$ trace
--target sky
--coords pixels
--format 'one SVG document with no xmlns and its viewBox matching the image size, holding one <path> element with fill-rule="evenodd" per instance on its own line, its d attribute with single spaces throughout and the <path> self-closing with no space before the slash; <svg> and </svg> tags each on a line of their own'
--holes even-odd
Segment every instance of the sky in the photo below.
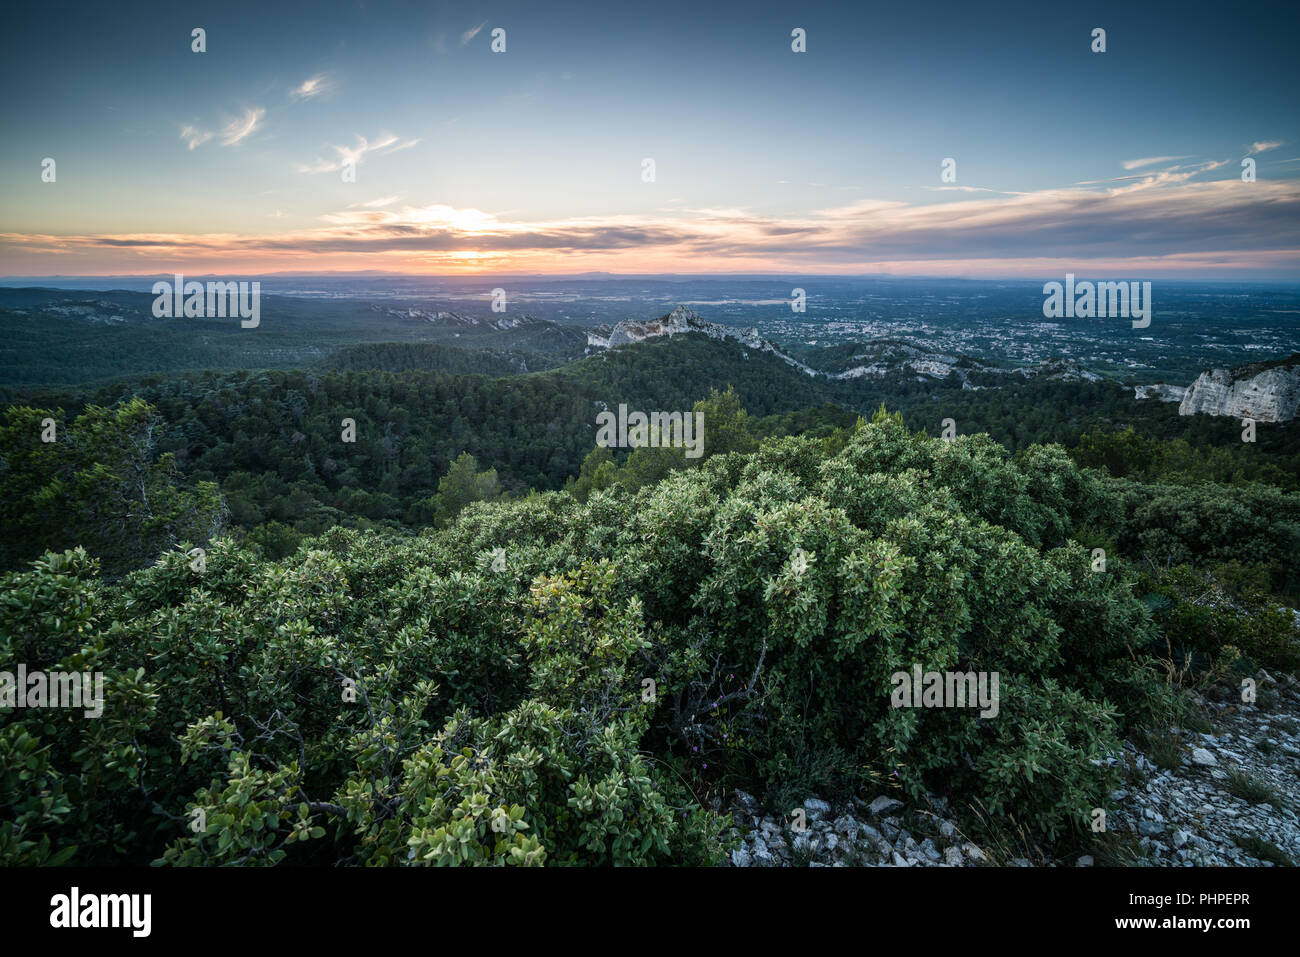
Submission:
<svg viewBox="0 0 1300 957">
<path fill-rule="evenodd" d="M 387 271 L 413 274 L 740 273 L 1052 278 L 1070 272 L 1104 277 L 1300 280 L 1300 59 L 1295 52 L 1300 6 L 1294 3 L 888 3 L 397 3 L 96 3 L 4 4 L 0 23 L 0 276 L 217 274 L 234 277 L 288 271 Z M 1092 52 L 1094 28 L 1105 29 L 1106 52 Z M 205 52 L 194 52 L 193 29 L 205 30 Z M 794 52 L 793 30 L 804 30 L 806 51 Z M 1253 161 L 1254 182 L 1243 181 L 1243 160 Z"/>
</svg>

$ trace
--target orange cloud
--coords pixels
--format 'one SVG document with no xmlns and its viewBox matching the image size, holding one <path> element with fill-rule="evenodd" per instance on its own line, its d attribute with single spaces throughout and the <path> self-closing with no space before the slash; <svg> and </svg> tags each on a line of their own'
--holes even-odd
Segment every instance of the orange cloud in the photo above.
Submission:
<svg viewBox="0 0 1300 957">
<path fill-rule="evenodd" d="M 737 272 L 742 271 L 826 273 L 880 272 L 958 275 L 1032 275 L 1093 269 L 1114 273 L 1187 275 L 1253 270 L 1295 271 L 1300 264 L 1300 182 L 1292 180 L 1246 183 L 1234 178 L 1196 184 L 1166 169 L 1113 187 L 1056 189 L 919 204 L 871 199 L 793 217 L 762 216 L 745 209 L 672 208 L 650 214 L 591 216 L 533 222 L 446 204 L 395 207 L 395 197 L 322 214 L 319 226 L 289 232 L 83 235 L 0 234 L 0 266 L 7 275 L 192 271 L 262 273 L 286 270 L 389 270 L 401 272 Z"/>
</svg>

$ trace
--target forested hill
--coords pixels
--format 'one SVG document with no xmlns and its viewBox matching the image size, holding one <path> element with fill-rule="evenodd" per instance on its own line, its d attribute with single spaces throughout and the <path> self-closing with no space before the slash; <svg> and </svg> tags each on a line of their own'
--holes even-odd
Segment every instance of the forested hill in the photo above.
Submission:
<svg viewBox="0 0 1300 957">
<path fill-rule="evenodd" d="M 1129 427 L 1150 441 L 1185 440 L 1176 452 L 1179 470 L 1221 481 L 1252 479 L 1294 489 L 1300 465 L 1296 428 L 1261 423 L 1256 444 L 1243 448 L 1234 421 L 1205 416 L 1179 417 L 1170 405 L 1139 401 L 1115 383 L 1012 376 L 1003 388 L 966 389 L 956 377 L 931 380 L 901 369 L 889 375 L 845 380 L 808 376 L 771 354 L 691 333 L 619 347 L 543 372 L 498 376 L 462 374 L 511 366 L 517 357 L 507 353 L 420 343 L 352 346 L 331 360 L 343 371 L 319 363 L 293 370 L 182 373 L 77 390 L 40 391 L 8 412 L 7 441 L 18 447 L 30 442 L 46 415 L 60 422 L 66 439 L 102 426 L 94 412 L 80 428 L 75 421 L 86 409 L 116 409 L 135 399 L 149 405 L 148 442 L 186 488 L 212 481 L 220 491 L 231 527 L 276 541 L 275 554 L 335 524 L 418 528 L 444 519 L 468 499 L 559 488 L 579 474 L 595 448 L 596 416 L 603 409 L 690 411 L 713 392 L 732 393 L 728 403 L 709 405 L 708 444 L 723 442 L 724 421 L 738 408 L 747 414 L 746 429 L 756 437 L 846 426 L 884 403 L 914 429 L 937 435 L 947 418 L 961 434 L 986 432 L 1013 451 L 1048 441 L 1075 447 L 1087 431 L 1113 434 Z M 9 554 L 15 560 L 33 557 L 42 546 L 77 544 L 70 530 L 36 534 L 21 520 L 47 482 L 18 468 L 22 454 L 12 456 L 7 471 L 15 533 Z M 1150 469 L 1166 450 L 1092 439 L 1088 462 L 1124 475 Z M 440 490 L 463 454 L 457 474 L 471 489 L 447 499 Z M 642 484 L 661 474 L 657 466 L 623 483 Z M 356 423 L 352 442 L 344 439 L 345 419 Z M 601 451 L 617 465 L 628 453 Z M 601 463 L 592 459 L 586 482 Z"/>
<path fill-rule="evenodd" d="M 319 369 L 345 371 L 444 371 L 459 374 L 479 374 L 499 377 L 549 369 L 566 362 L 565 357 L 546 353 L 514 350 L 506 351 L 489 348 L 472 349 L 434 343 L 367 343 L 340 349 L 317 364 Z"/>
<path fill-rule="evenodd" d="M 0 653 L 35 668 L 101 670 L 110 688 L 104 722 L 13 711 L 0 731 L 0 863 L 711 863 L 720 860 L 729 823 L 711 808 L 736 788 L 760 794 L 780 816 L 812 792 L 836 798 L 887 787 L 914 800 L 941 789 L 981 842 L 1031 842 L 1044 856 L 1119 852 L 1088 837 L 1088 814 L 1114 796 L 1121 775 L 1099 757 L 1121 753 L 1123 736 L 1156 741 L 1192 707 L 1175 686 L 1297 670 L 1300 654 L 1292 608 L 1300 603 L 1300 471 L 1292 425 L 1260 423 L 1257 443 L 1241 443 L 1235 420 L 1185 416 L 1110 382 L 1015 375 L 999 389 L 902 370 L 841 380 L 811 375 L 745 343 L 690 333 L 617 347 L 544 371 L 488 376 L 511 350 L 472 352 L 435 343 L 361 344 L 298 369 L 182 373 L 30 395 L 0 422 Z M 888 678 L 912 663 L 1002 674 L 999 720 L 956 709 L 901 712 L 890 705 Z M 682 448 L 597 448 L 597 413 L 618 407 L 701 414 L 704 455 L 687 459 Z M 361 686 L 374 710 L 339 702 L 344 680 Z M 209 824 L 203 836 L 184 826 L 196 808 Z"/>
<path fill-rule="evenodd" d="M 30 388 L 115 381 L 129 382 L 144 376 L 190 371 L 291 368 L 315 364 L 356 345 L 383 343 L 440 344 L 459 348 L 521 354 L 530 359 L 529 368 L 538 369 L 583 355 L 587 348 L 586 332 L 560 323 L 515 316 L 479 319 L 454 313 L 430 312 L 397 299 L 378 303 L 349 299 L 311 299 L 266 295 L 260 298 L 260 318 L 256 328 L 242 328 L 238 319 L 154 318 L 152 294 L 126 291 L 76 292 L 67 290 L 0 287 L 0 397 L 15 399 Z M 346 367 L 357 360 L 345 353 L 336 362 Z"/>
</svg>

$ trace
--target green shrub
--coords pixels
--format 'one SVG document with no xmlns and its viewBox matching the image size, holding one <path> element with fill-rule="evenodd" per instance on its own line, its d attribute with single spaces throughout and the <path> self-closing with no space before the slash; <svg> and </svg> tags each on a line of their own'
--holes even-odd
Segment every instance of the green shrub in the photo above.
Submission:
<svg viewBox="0 0 1300 957">
<path fill-rule="evenodd" d="M 1015 820 L 1030 842 L 1080 834 L 1116 783 L 1103 758 L 1118 751 L 1121 730 L 1172 720 L 1173 694 L 1147 665 L 1164 641 L 1123 560 L 1099 574 L 1069 530 L 1101 522 L 1106 489 L 1053 447 L 1011 456 L 985 438 L 927 439 L 885 415 L 832 442 L 784 438 L 747 453 L 750 438 L 731 413 L 733 448 L 641 488 L 591 486 L 585 501 L 561 492 L 464 505 L 450 526 L 415 536 L 334 528 L 279 558 L 219 538 L 198 571 L 181 545 L 115 584 L 100 580 L 85 553 L 67 553 L 0 580 L 0 624 L 8 660 L 92 662 L 109 676 L 110 705 L 102 722 L 18 712 L 0 716 L 2 860 L 37 861 L 115 862 L 290 864 L 581 864 L 716 863 L 729 820 L 709 811 L 709 797 L 730 786 L 800 800 L 811 790 L 842 798 L 863 788 L 942 793 L 997 820 Z M 999 710 L 891 707 L 892 674 L 936 670 L 999 674 Z M 1232 635 L 1260 653 L 1272 646 L 1241 623 Z M 1194 624 L 1175 593 L 1163 614 Z M 1219 647 L 1190 625 L 1184 637 Z"/>
</svg>

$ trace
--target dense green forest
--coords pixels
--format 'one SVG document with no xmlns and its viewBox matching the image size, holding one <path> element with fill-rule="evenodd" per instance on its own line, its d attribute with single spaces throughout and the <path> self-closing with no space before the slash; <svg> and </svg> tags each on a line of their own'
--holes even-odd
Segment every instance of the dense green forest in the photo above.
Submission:
<svg viewBox="0 0 1300 957">
<path fill-rule="evenodd" d="M 1118 384 L 1027 379 L 1001 389 L 965 390 L 955 383 L 923 383 L 910 376 L 842 382 L 811 378 L 773 357 L 693 334 L 620 348 L 543 372 L 490 377 L 461 370 L 496 369 L 515 360 L 504 354 L 425 344 L 351 347 L 318 367 L 290 370 L 188 373 L 75 391 L 34 393 L 5 412 L 6 440 L 24 448 L 47 416 L 56 419 L 73 445 L 85 409 L 114 409 L 138 397 L 153 409 L 148 440 L 192 489 L 211 482 L 221 489 L 229 529 L 253 536 L 280 558 L 302 538 L 335 527 L 415 529 L 444 521 L 462 502 L 439 499 L 440 486 L 462 454 L 496 475 L 501 493 L 513 496 L 558 489 L 578 474 L 595 444 L 596 412 L 626 402 L 631 408 L 690 410 L 713 391 L 733 390 L 757 437 L 848 427 L 886 402 L 912 429 L 938 436 L 943 418 L 953 418 L 960 434 L 986 433 L 1014 452 L 1041 443 L 1062 443 L 1085 466 L 1107 468 L 1113 475 L 1165 482 L 1257 482 L 1288 490 L 1300 488 L 1300 429 L 1261 423 L 1256 444 L 1242 444 L 1235 421 L 1204 416 L 1180 417 L 1171 405 L 1137 401 Z M 75 526 L 40 520 L 36 490 L 46 486 L 40 474 L 21 474 L 16 463 L 8 473 L 7 521 L 14 530 L 0 554 L 0 568 L 87 542 Z M 343 440 L 346 419 L 355 422 L 355 442 Z"/>
<path fill-rule="evenodd" d="M 336 864 L 718 863 L 730 824 L 711 800 L 738 786 L 781 808 L 810 788 L 834 798 L 866 787 L 939 792 L 987 813 L 971 829 L 1010 819 L 1048 849 L 1082 842 L 1091 808 L 1108 806 L 1116 773 L 1098 760 L 1127 736 L 1178 721 L 1187 705 L 1174 684 L 1300 666 L 1293 606 L 1300 602 L 1300 456 L 1293 426 L 1261 424 L 1258 443 L 1241 443 L 1237 422 L 1180 416 L 1112 384 L 1029 379 L 999 391 L 903 380 L 845 383 L 811 379 L 775 358 L 693 335 L 617 349 L 544 371 L 514 372 L 508 351 L 470 355 L 450 347 L 359 346 L 303 369 L 188 373 L 24 395 L 0 421 L 0 656 L 35 669 L 104 672 L 105 716 L 90 722 L 74 710 L 0 710 L 0 863 Z M 1001 673 L 1001 717 L 889 707 L 889 675 L 911 666 Z M 699 460 L 671 447 L 619 451 L 595 446 L 595 413 L 618 404 L 703 413 L 707 443 Z M 958 423 L 955 441 L 937 438 L 944 417 Z"/>
<path fill-rule="evenodd" d="M 528 369 L 538 370 L 582 356 L 588 343 L 584 331 L 552 322 L 528 319 L 498 324 L 447 317 L 437 320 L 413 308 L 419 304 L 387 299 L 381 304 L 352 300 L 313 300 L 269 295 L 261 297 L 258 327 L 245 330 L 236 320 L 197 318 L 173 321 L 152 318 L 153 295 L 122 290 L 87 293 L 37 288 L 0 289 L 0 399 L 14 400 L 22 390 L 53 385 L 81 385 L 109 382 L 129 383 L 151 374 L 229 370 L 284 369 L 315 365 L 351 367 L 359 360 L 347 350 L 360 346 L 370 368 L 387 368 L 384 352 L 393 357 L 406 349 L 427 367 L 496 374 L 520 371 L 517 366 L 496 364 L 457 353 L 476 350 L 526 360 Z"/>
</svg>

